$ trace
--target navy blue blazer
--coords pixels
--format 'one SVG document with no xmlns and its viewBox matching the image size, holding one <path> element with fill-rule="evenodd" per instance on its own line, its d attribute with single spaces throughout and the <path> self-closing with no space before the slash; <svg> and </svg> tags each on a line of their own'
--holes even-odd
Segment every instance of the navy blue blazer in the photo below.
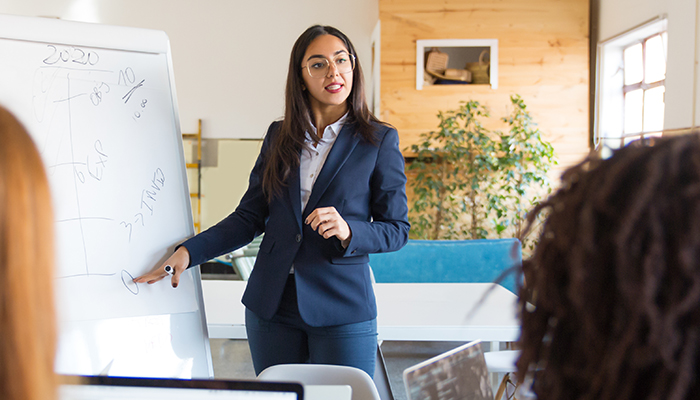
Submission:
<svg viewBox="0 0 700 400">
<path fill-rule="evenodd" d="M 265 234 L 243 298 L 244 305 L 263 319 L 271 319 L 277 310 L 290 269 L 294 264 L 299 312 L 304 321 L 311 326 L 328 326 L 360 322 L 375 318 L 377 314 L 369 267 L 369 254 L 398 250 L 407 243 L 409 227 L 404 160 L 399 148 L 399 136 L 394 128 L 376 124 L 376 144 L 368 143 L 355 133 L 352 122 L 346 123 L 341 130 L 313 187 L 308 203 L 302 213 L 299 174 L 298 168 L 287 179 L 287 190 L 268 204 L 261 188 L 264 159 L 281 122 L 274 122 L 267 131 L 260 154 L 250 175 L 248 188 L 236 210 L 216 225 L 185 242 L 191 258 L 191 265 L 195 265 L 248 244 L 256 235 Z M 336 237 L 325 239 L 302 222 L 315 208 L 333 206 L 347 222 L 353 235 L 345 250 Z"/>
</svg>

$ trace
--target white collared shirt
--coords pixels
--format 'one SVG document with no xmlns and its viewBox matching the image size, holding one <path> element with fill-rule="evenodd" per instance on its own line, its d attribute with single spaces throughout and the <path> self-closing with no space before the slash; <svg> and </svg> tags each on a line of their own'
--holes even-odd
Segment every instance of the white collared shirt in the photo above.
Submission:
<svg viewBox="0 0 700 400">
<path fill-rule="evenodd" d="M 302 215 L 310 197 L 314 184 L 343 125 L 349 113 L 347 113 L 337 121 L 325 128 L 321 140 L 315 148 L 309 133 L 306 133 L 305 147 L 302 149 L 300 161 L 300 188 Z"/>
</svg>

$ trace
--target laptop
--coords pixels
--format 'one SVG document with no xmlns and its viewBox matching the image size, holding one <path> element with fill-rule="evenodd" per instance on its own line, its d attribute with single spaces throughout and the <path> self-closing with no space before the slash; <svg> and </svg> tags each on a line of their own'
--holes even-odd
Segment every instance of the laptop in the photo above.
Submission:
<svg viewBox="0 0 700 400">
<path fill-rule="evenodd" d="M 494 400 L 494 397 L 484 356 L 480 341 L 474 341 L 461 346 L 403 370 L 403 378 L 409 400 Z"/>
<path fill-rule="evenodd" d="M 69 376 L 63 375 L 59 387 L 58 394 L 58 400 L 209 400 L 304 400 L 302 384 L 255 381 L 213 380 L 198 380 L 122 377 L 98 376 Z"/>
</svg>

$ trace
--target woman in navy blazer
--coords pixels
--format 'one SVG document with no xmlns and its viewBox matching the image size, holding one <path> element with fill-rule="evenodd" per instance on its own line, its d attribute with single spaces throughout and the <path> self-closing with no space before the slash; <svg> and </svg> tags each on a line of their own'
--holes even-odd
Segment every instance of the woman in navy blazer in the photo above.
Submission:
<svg viewBox="0 0 700 400">
<path fill-rule="evenodd" d="M 362 71 L 350 40 L 335 28 L 319 25 L 308 28 L 296 41 L 291 54 L 286 89 L 285 117 L 283 121 L 272 123 L 266 134 L 260 154 L 250 175 L 249 187 L 235 211 L 216 225 L 183 243 L 164 264 L 135 281 L 153 283 L 167 276 L 164 265 L 173 266 L 172 286 L 177 286 L 180 274 L 187 268 L 246 245 L 261 233 L 265 234 L 243 298 L 246 309 L 246 328 L 256 374 L 271 365 L 286 363 L 323 363 L 356 366 L 373 375 L 376 346 L 376 305 L 368 262 L 370 253 L 396 251 L 407 243 L 409 227 L 403 156 L 400 151 L 397 131 L 373 117 L 366 104 Z"/>
</svg>

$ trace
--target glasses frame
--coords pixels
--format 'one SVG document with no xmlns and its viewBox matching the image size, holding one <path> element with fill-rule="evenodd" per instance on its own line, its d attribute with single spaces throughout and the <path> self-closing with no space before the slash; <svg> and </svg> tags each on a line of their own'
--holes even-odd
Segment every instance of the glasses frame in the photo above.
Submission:
<svg viewBox="0 0 700 400">
<path fill-rule="evenodd" d="M 327 68 L 326 72 L 322 76 L 314 77 L 311 72 L 309 65 L 311 60 L 307 61 L 305 65 L 300 68 L 302 69 L 306 69 L 310 77 L 314 79 L 320 79 L 326 77 L 331 68 L 331 62 L 335 67 L 338 71 L 338 67 L 335 60 L 330 60 L 324 57 L 313 57 L 316 58 L 321 58 L 327 62 Z M 356 56 L 350 53 L 345 53 L 350 57 L 352 69 L 349 71 L 343 73 L 348 73 L 353 72 L 356 66 Z"/>
</svg>

